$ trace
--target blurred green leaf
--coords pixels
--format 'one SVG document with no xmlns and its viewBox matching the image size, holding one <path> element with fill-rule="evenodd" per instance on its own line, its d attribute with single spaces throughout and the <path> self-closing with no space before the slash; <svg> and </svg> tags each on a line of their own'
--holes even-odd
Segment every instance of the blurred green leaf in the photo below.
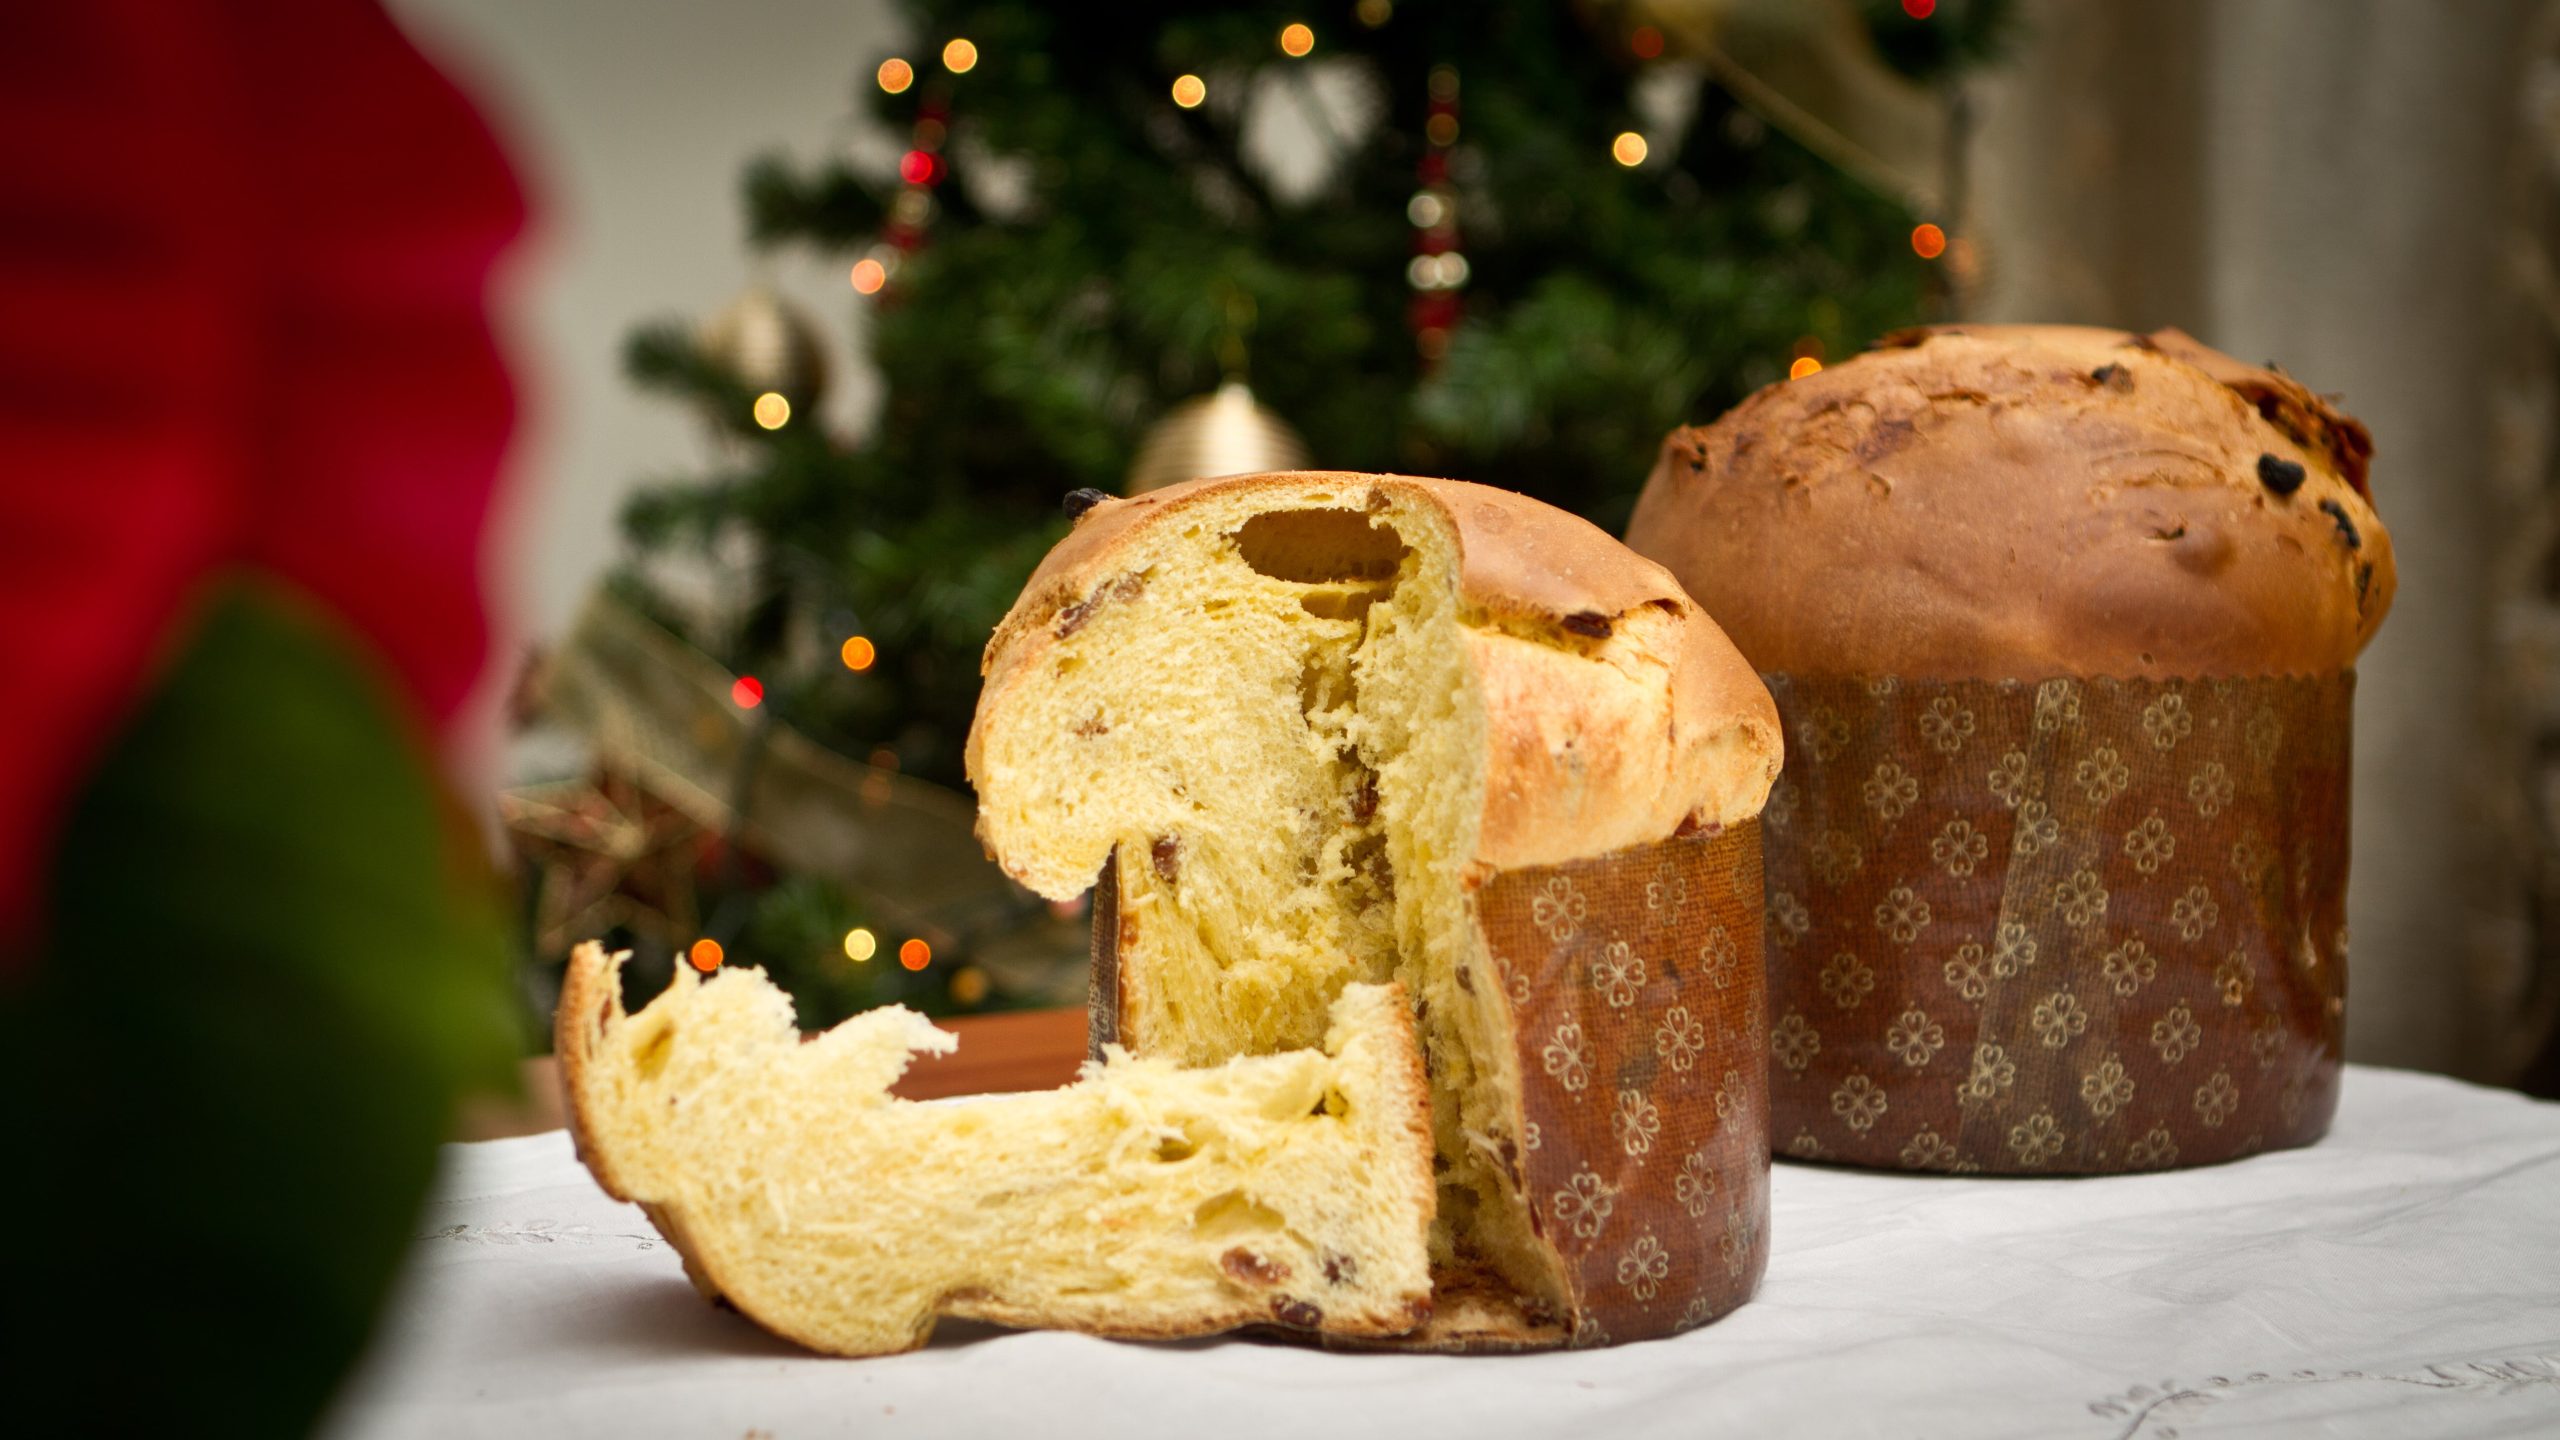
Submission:
<svg viewBox="0 0 2560 1440">
<path fill-rule="evenodd" d="M 17 1362 L 32 1394 L 69 1402 L 81 1433 L 298 1434 L 309 1426 L 366 1339 L 404 1252 L 460 1093 L 509 1086 L 523 1040 L 509 986 L 503 929 L 477 838 L 441 793 L 422 733 L 389 696 L 378 661 L 294 597 L 241 584 L 221 589 L 83 790 L 53 858 L 49 936 L 0 1003 L 0 1071 L 10 1089 L 9 1285 L 23 1314 Z"/>
</svg>

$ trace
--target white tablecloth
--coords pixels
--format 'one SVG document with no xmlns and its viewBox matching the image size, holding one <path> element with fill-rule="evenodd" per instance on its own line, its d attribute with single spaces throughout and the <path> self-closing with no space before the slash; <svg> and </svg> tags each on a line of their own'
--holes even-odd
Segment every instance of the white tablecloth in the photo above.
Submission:
<svg viewBox="0 0 2560 1440">
<path fill-rule="evenodd" d="M 1147 1345 L 947 1324 L 923 1352 L 862 1362 L 814 1358 L 699 1300 L 637 1209 L 608 1201 L 576 1164 L 564 1133 L 449 1148 L 404 1291 L 333 1426 L 339 1437 L 1004 1435 L 1191 1436 L 1680 1435 L 1967 1436 L 2560 1435 L 2560 1107 L 2434 1077 L 2351 1067 L 2336 1128 L 2322 1145 L 2205 1170 L 2089 1181 L 1914 1178 L 1781 1163 L 1774 1178 L 1773 1258 L 1759 1298 L 1717 1324 L 1670 1340 L 1581 1353 L 1466 1358 L 1351 1355 L 1238 1339 Z"/>
</svg>

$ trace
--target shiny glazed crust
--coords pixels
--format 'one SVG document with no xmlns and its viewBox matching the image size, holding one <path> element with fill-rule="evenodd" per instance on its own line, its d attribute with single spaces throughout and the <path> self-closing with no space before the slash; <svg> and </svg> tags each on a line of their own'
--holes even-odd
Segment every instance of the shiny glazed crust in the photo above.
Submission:
<svg viewBox="0 0 2560 1440">
<path fill-rule="evenodd" d="M 1627 534 L 1632 548 L 1667 565 L 1763 673 L 2026 680 L 2060 675 L 2156 678 L 2334 672 L 2349 667 L 2388 611 L 2397 584 L 2391 545 L 2366 489 L 2371 442 L 2363 427 L 2280 371 L 2246 365 L 2181 335 L 2056 326 L 1947 326 L 1889 336 L 1880 348 L 1808 377 L 1769 386 L 1708 427 L 1677 430 L 1666 441 Z"/>
</svg>

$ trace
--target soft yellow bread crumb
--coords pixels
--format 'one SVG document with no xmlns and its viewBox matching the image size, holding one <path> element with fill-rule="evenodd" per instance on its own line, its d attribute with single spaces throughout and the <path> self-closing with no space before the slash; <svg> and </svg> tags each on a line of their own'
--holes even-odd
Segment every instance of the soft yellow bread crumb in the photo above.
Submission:
<svg viewBox="0 0 2560 1440">
<path fill-rule="evenodd" d="M 578 1152 L 610 1194 L 639 1202 L 682 1255 L 694 1283 L 778 1333 L 821 1351 L 856 1356 L 911 1349 L 926 1340 L 937 1314 L 1133 1337 L 1175 1337 L 1263 1322 L 1354 1337 L 1408 1331 L 1430 1311 L 1426 1240 L 1433 1209 L 1428 1099 L 1404 997 L 1393 985 L 1343 989 L 1321 1045 L 1196 1069 L 1115 1053 L 1065 1090 L 949 1104 L 913 1104 L 886 1093 L 916 1054 L 949 1054 L 958 1041 L 902 1006 L 867 1012 L 802 1043 L 788 998 L 754 969 L 701 978 L 680 966 L 668 990 L 634 1016 L 619 1003 L 619 957 L 588 943 L 574 955 L 555 1023 Z"/>
</svg>

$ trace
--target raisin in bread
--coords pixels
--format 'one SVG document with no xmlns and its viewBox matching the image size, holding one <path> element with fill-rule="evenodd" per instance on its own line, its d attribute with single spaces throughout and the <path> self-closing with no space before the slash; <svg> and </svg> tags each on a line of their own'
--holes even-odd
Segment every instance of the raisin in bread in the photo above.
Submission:
<svg viewBox="0 0 2560 1440">
<path fill-rule="evenodd" d="M 555 1036 L 579 1154 L 609 1194 L 641 1203 L 699 1288 L 781 1335 L 826 1353 L 868 1356 L 923 1344 L 938 1314 L 1128 1337 L 1180 1337 L 1263 1323 L 1358 1338 L 1408 1331 L 1429 1309 L 1426 1239 L 1433 1204 L 1426 1096 L 1404 997 L 1394 987 L 1347 986 L 1312 1046 L 1196 1070 L 1114 1054 L 1062 1091 L 941 1104 L 908 1103 L 886 1093 L 916 1054 L 949 1054 L 957 1040 L 901 1006 L 870 1011 L 802 1043 L 788 998 L 755 970 L 723 970 L 706 980 L 681 967 L 669 989 L 634 1016 L 623 1012 L 618 957 L 588 943 L 572 957 Z"/>
<path fill-rule="evenodd" d="M 1414 996 L 1431 1074 L 1441 1218 L 1433 1234 L 1440 1303 L 1422 1344 L 1468 1349 L 1640 1338 L 1704 1321 L 1747 1295 L 1759 1272 L 1765 1213 L 1765 1018 L 1761 1013 L 1756 815 L 1780 763 L 1770 697 L 1720 631 L 1664 571 L 1579 519 L 1509 492 L 1457 482 L 1335 472 L 1217 478 L 1094 505 L 1042 565 L 992 641 L 968 755 L 984 841 L 1011 874 L 1052 898 L 1096 889 L 1095 1039 L 1193 1064 L 1311 1044 L 1346 986 L 1396 979 Z"/>
</svg>

